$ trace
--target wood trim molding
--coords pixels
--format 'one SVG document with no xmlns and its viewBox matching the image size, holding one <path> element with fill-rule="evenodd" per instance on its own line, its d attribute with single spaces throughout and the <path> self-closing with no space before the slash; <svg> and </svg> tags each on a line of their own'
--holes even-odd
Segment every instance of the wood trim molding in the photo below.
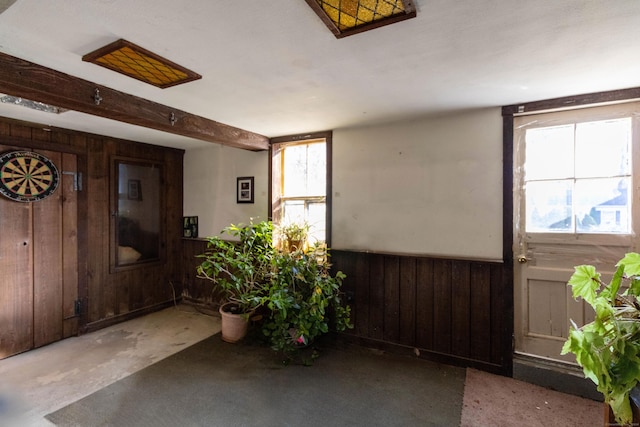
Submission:
<svg viewBox="0 0 640 427">
<path fill-rule="evenodd" d="M 640 87 L 601 92 L 564 97 L 512 105 L 502 107 L 502 116 L 511 116 L 519 114 L 536 113 L 553 110 L 559 110 L 613 103 L 630 101 L 634 99 L 640 99 Z"/>
<path fill-rule="evenodd" d="M 84 113 L 174 134 L 252 151 L 268 150 L 269 145 L 268 137 L 211 120 L 125 93 L 5 54 L 0 52 L 0 92 L 33 100 Z M 98 104 L 93 98 L 98 90 L 101 100 Z M 171 117 L 175 118 L 173 125 Z"/>
</svg>

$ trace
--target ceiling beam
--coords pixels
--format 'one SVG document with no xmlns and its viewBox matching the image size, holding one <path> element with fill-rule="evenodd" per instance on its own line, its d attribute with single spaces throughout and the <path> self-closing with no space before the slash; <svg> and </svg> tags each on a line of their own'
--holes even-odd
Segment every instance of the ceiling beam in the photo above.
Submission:
<svg viewBox="0 0 640 427">
<path fill-rule="evenodd" d="M 41 102 L 63 108 L 170 133 L 253 151 L 268 150 L 268 137 L 195 115 L 125 93 L 8 55 L 0 52 L 0 92 L 10 95 Z"/>
</svg>

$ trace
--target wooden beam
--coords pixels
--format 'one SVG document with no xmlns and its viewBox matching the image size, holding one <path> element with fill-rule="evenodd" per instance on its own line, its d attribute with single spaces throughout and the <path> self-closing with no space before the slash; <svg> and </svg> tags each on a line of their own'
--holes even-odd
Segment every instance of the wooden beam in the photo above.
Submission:
<svg viewBox="0 0 640 427">
<path fill-rule="evenodd" d="M 49 104 L 59 107 L 170 133 L 253 151 L 268 150 L 269 141 L 267 137 L 198 116 L 122 92 L 5 54 L 0 52 L 0 92 L 6 94 Z M 95 101 L 98 94 L 100 101 Z"/>
</svg>

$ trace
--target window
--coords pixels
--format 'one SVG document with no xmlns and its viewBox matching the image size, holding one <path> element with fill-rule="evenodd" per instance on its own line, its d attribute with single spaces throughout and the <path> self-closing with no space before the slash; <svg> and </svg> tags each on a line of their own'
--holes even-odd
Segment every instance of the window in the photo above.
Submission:
<svg viewBox="0 0 640 427">
<path fill-rule="evenodd" d="M 579 122 L 548 126 L 532 127 L 525 130 L 525 145 L 524 184 L 526 211 L 526 232 L 599 233 L 628 234 L 631 230 L 631 208 L 630 197 L 631 179 L 631 149 L 632 121 L 630 116 L 612 119 Z"/>
<path fill-rule="evenodd" d="M 162 169 L 160 165 L 153 163 L 121 159 L 116 159 L 114 163 L 113 186 L 114 190 L 113 211 L 113 235 L 112 266 L 116 268 L 130 267 L 136 265 L 161 260 L 162 210 Z"/>
<path fill-rule="evenodd" d="M 293 223 L 306 223 L 310 226 L 309 235 L 310 243 L 319 242 L 325 242 L 329 245 L 330 235 L 330 181 L 331 133 L 322 133 L 300 137 L 283 137 L 272 140 L 271 151 L 272 155 L 271 172 L 271 211 L 274 224 L 279 225 L 285 225 Z"/>
</svg>

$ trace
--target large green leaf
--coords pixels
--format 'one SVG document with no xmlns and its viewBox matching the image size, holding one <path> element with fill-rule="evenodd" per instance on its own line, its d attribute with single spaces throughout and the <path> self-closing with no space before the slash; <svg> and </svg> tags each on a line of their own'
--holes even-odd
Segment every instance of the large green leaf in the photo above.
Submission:
<svg viewBox="0 0 640 427">
<path fill-rule="evenodd" d="M 640 254 L 636 253 L 628 253 L 615 265 L 617 266 L 624 265 L 625 269 L 626 276 L 633 276 L 640 275 Z"/>
<path fill-rule="evenodd" d="M 600 286 L 600 275 L 596 270 L 594 266 L 588 265 L 575 266 L 575 271 L 568 282 L 572 287 L 573 297 L 576 298 L 581 297 L 593 307 L 595 303 L 596 291 Z"/>
</svg>

